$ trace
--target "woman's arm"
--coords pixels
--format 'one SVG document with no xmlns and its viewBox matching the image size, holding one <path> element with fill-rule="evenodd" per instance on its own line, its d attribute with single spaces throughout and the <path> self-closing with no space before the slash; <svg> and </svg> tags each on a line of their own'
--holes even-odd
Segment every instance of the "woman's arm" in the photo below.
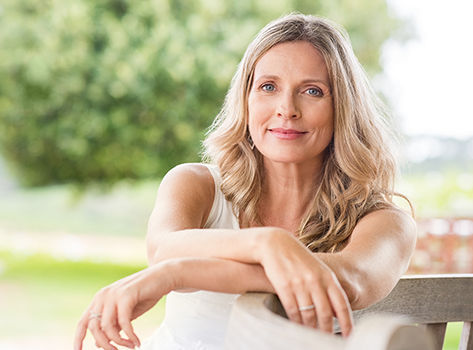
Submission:
<svg viewBox="0 0 473 350">
<path fill-rule="evenodd" d="M 312 255 L 316 261 L 307 259 L 301 262 L 300 256 L 308 257 L 309 251 L 295 240 L 290 232 L 274 227 L 253 228 L 238 230 L 202 229 L 209 214 L 214 195 L 214 185 L 213 180 L 207 168 L 201 165 L 185 165 L 174 168 L 163 180 L 158 193 L 155 208 L 150 218 L 147 238 L 148 256 L 151 264 L 171 258 L 182 257 L 199 257 L 228 259 L 253 264 L 262 264 L 268 277 L 281 299 L 290 318 L 296 321 L 306 323 L 304 316 L 297 309 L 298 303 L 307 303 L 312 297 L 306 296 L 299 300 L 293 294 L 308 294 L 301 291 L 312 287 L 304 286 L 303 280 L 311 281 L 323 277 L 327 282 L 316 281 L 319 285 L 325 283 L 334 283 L 329 274 L 333 273 L 345 293 L 352 308 L 357 309 L 370 305 L 387 295 L 397 282 L 406 269 L 415 245 L 415 222 L 406 214 L 398 210 L 378 210 L 367 215 L 359 221 L 353 232 L 349 243 L 342 252 L 332 254 L 316 253 Z M 283 289 L 290 290 L 285 298 Z M 245 281 L 241 281 L 241 288 L 245 289 Z M 305 262 L 307 271 L 300 267 Z M 323 264 L 324 268 L 318 270 Z"/>
<path fill-rule="evenodd" d="M 298 246 L 292 244 L 294 239 L 290 233 L 278 228 L 270 227 L 253 228 L 237 230 L 198 229 L 205 224 L 214 196 L 213 181 L 209 172 L 203 165 L 184 165 L 174 169 L 163 179 L 150 220 L 147 238 L 148 256 L 151 264 L 171 258 L 182 257 L 211 257 L 229 259 L 254 264 L 264 261 L 268 264 L 280 258 L 288 253 L 288 246 Z M 405 213 L 399 210 L 377 210 L 362 218 L 355 227 L 349 243 L 343 251 L 334 254 L 318 253 L 313 254 L 333 271 L 347 295 L 351 307 L 355 309 L 366 307 L 381 299 L 390 292 L 406 269 L 415 245 L 416 229 L 414 221 Z M 272 260 L 264 256 L 274 256 Z M 275 255 L 276 250 L 280 256 Z"/>
<path fill-rule="evenodd" d="M 87 330 L 91 331 L 98 345 L 105 349 L 116 350 L 112 343 L 132 347 L 139 343 L 130 322 L 151 308 L 162 296 L 175 289 L 191 288 L 233 293 L 251 291 L 271 291 L 278 295 L 291 320 L 328 331 L 332 331 L 332 317 L 337 315 L 344 335 L 348 335 L 352 327 L 351 310 L 346 295 L 333 271 L 322 261 L 285 230 L 270 227 L 241 230 L 209 230 L 199 229 L 204 225 L 213 202 L 213 182 L 207 169 L 197 165 L 187 165 L 176 168 L 167 175 L 160 187 L 156 205 L 149 225 L 148 250 L 151 263 L 149 268 L 127 277 L 101 290 L 84 313 L 79 323 L 76 334 L 75 349 L 80 349 Z M 122 329 L 129 338 L 124 340 L 119 334 Z M 303 308 L 312 304 L 316 307 Z"/>
<path fill-rule="evenodd" d="M 278 295 L 288 315 L 291 320 L 328 331 L 332 331 L 332 317 L 337 316 L 340 322 L 343 334 L 347 335 L 350 331 L 352 323 L 350 306 L 345 292 L 330 267 L 314 255 L 287 231 L 276 227 L 263 227 L 238 230 L 202 229 L 208 217 L 214 197 L 214 182 L 206 166 L 186 164 L 173 169 L 162 181 L 157 197 L 156 204 L 150 219 L 147 239 L 148 257 L 151 264 L 174 258 L 194 257 L 227 259 L 250 264 L 261 264 L 269 281 Z M 234 281 L 241 290 L 249 290 L 246 279 Z M 316 304 L 317 312 L 312 308 L 304 308 Z M 218 286 L 225 291 L 226 286 L 222 283 Z"/>
<path fill-rule="evenodd" d="M 148 223 L 147 242 L 148 261 L 150 265 L 170 258 L 181 257 L 217 257 L 217 252 L 227 258 L 250 263 L 259 263 L 253 254 L 258 243 L 254 234 L 268 229 L 266 228 L 253 228 L 240 230 L 226 229 L 203 229 L 209 215 L 214 199 L 214 181 L 208 169 L 200 164 L 183 164 L 172 169 L 163 179 L 159 188 L 155 204 Z"/>
<path fill-rule="evenodd" d="M 79 321 L 74 341 L 74 350 L 80 350 L 88 328 L 93 335 L 97 346 L 107 350 L 118 350 L 112 343 L 132 348 L 141 344 L 133 329 L 131 322 L 154 306 L 162 297 L 171 291 L 186 288 L 234 293 L 244 293 L 248 291 L 275 292 L 265 275 L 263 268 L 259 265 L 251 265 L 228 260 L 199 258 L 169 259 L 120 280 L 104 288 L 97 293 Z M 125 333 L 126 338 L 120 334 L 120 330 Z M 242 288 L 243 284 L 247 288 Z M 245 283 L 241 283 L 243 279 Z"/>
<path fill-rule="evenodd" d="M 401 276 L 407 270 L 409 262 L 414 250 L 416 241 L 416 225 L 414 220 L 403 211 L 395 209 L 389 210 L 379 210 L 368 214 L 359 221 L 352 234 L 349 244 L 340 252 L 332 254 L 317 253 L 316 255 L 334 271 L 346 292 L 350 296 L 355 296 L 350 301 L 353 310 L 364 308 L 386 297 L 396 284 Z"/>
<path fill-rule="evenodd" d="M 226 293 L 241 294 L 248 292 L 264 292 L 275 293 L 274 289 L 265 274 L 263 267 L 258 264 L 250 264 L 242 263 L 230 260 L 213 258 L 175 258 L 167 261 L 172 263 L 170 270 L 174 275 L 176 280 L 176 285 L 180 288 L 190 288 L 198 290 L 203 290 Z M 177 286 L 174 290 L 178 290 Z"/>
</svg>

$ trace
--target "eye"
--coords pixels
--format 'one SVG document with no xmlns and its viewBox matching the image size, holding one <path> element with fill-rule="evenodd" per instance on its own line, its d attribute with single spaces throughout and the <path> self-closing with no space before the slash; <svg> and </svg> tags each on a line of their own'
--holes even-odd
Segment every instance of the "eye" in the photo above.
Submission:
<svg viewBox="0 0 473 350">
<path fill-rule="evenodd" d="M 322 90 L 318 88 L 313 87 L 306 90 L 306 93 L 312 96 L 318 96 L 322 97 L 323 95 L 323 94 Z"/>
<path fill-rule="evenodd" d="M 273 84 L 269 83 L 266 83 L 261 86 L 261 88 L 262 90 L 268 92 L 273 92 L 275 90 L 275 86 Z"/>
</svg>

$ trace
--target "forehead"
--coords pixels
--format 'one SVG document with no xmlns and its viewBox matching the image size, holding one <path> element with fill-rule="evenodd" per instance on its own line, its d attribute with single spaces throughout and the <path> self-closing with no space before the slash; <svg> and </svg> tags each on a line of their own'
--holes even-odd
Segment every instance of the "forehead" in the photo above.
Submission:
<svg viewBox="0 0 473 350">
<path fill-rule="evenodd" d="M 324 59 L 321 53 L 310 43 L 306 41 L 293 41 L 275 45 L 264 54 L 257 62 L 255 68 L 255 79 L 262 75 L 270 75 L 287 76 L 297 78 L 313 78 L 326 80 L 328 83 L 328 74 Z"/>
</svg>

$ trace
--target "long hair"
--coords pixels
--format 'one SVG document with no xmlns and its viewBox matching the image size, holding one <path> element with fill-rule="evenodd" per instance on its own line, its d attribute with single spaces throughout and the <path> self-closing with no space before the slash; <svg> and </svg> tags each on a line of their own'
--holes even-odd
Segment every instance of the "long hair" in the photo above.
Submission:
<svg viewBox="0 0 473 350">
<path fill-rule="evenodd" d="M 314 192 L 312 203 L 301 223 L 297 234 L 300 240 L 312 251 L 331 252 L 341 250 L 347 242 L 357 222 L 366 214 L 377 209 L 394 207 L 392 199 L 397 168 L 392 142 L 393 138 L 386 123 L 387 116 L 382 104 L 372 89 L 364 71 L 354 54 L 346 30 L 326 19 L 310 15 L 290 14 L 270 23 L 262 29 L 248 47 L 233 78 L 222 108 L 210 128 L 204 143 L 204 160 L 218 165 L 222 178 L 221 188 L 227 200 L 231 201 L 236 215 L 242 215 L 248 225 L 261 225 L 257 207 L 261 197 L 264 174 L 262 156 L 257 149 L 251 147 L 248 136 L 248 96 L 252 85 L 256 63 L 267 51 L 277 44 L 294 41 L 308 41 L 322 54 L 328 71 L 334 110 L 334 130 L 333 137 L 326 151 L 322 171 L 321 183 Z"/>
</svg>

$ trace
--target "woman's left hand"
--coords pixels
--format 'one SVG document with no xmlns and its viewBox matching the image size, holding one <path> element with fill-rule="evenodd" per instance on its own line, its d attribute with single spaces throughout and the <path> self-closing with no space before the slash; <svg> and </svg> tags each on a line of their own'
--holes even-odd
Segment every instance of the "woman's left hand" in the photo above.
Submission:
<svg viewBox="0 0 473 350">
<path fill-rule="evenodd" d="M 279 297 L 288 317 L 293 321 L 309 326 L 318 328 L 327 332 L 333 332 L 333 317 L 337 317 L 344 337 L 349 334 L 353 324 L 351 308 L 347 296 L 335 274 L 327 265 L 311 252 L 287 231 L 277 228 L 269 230 L 264 241 L 260 261 L 269 280 Z"/>
<path fill-rule="evenodd" d="M 74 350 L 81 350 L 83 341 L 86 335 L 87 329 L 89 329 L 96 341 L 96 346 L 108 350 L 118 350 L 111 342 L 131 348 L 139 346 L 140 342 L 132 327 L 131 321 L 135 319 L 147 311 L 153 306 L 165 295 L 175 288 L 176 284 L 172 273 L 169 273 L 169 262 L 157 264 L 122 279 L 104 288 L 97 293 L 89 306 L 83 314 L 77 326 L 74 344 Z M 121 331 L 125 332 L 126 338 L 121 335 Z"/>
</svg>

